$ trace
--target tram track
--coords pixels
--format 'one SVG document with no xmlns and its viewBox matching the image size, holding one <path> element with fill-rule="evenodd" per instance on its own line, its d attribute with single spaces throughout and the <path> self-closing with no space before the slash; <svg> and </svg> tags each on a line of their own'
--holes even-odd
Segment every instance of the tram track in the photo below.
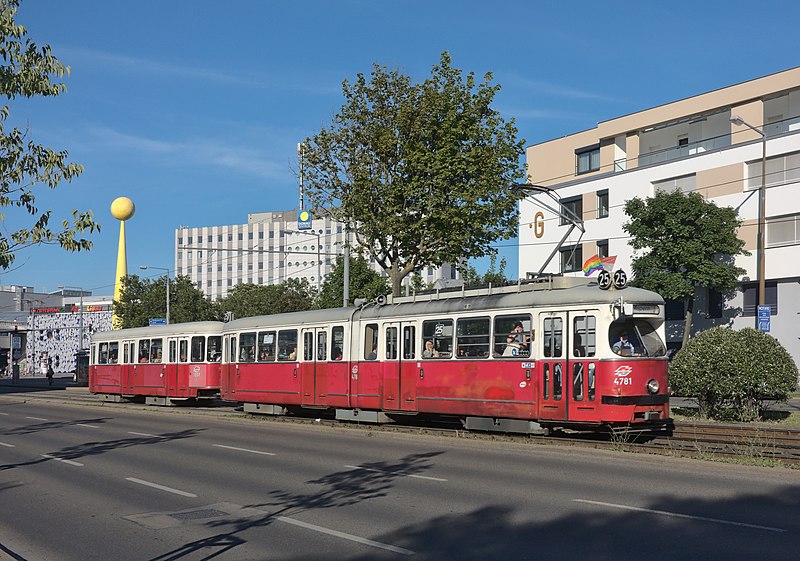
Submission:
<svg viewBox="0 0 800 561">
<path fill-rule="evenodd" d="M 546 445 L 579 447 L 695 458 L 709 460 L 738 461 L 765 464 L 778 464 L 800 468 L 800 429 L 758 426 L 676 421 L 671 435 L 628 434 L 623 431 L 600 433 L 555 432 L 548 435 L 533 435 L 472 431 L 465 430 L 456 419 L 427 420 L 422 424 L 419 419 L 399 417 L 398 422 L 382 425 L 336 421 L 328 418 L 316 417 L 312 411 L 306 416 L 285 416 L 275 417 L 246 413 L 233 404 L 219 403 L 212 406 L 186 406 L 159 408 L 163 411 L 251 418 L 271 422 L 283 422 L 341 427 L 384 432 L 395 432 L 480 440 L 503 440 Z M 130 402 L 110 404 L 99 402 L 95 396 L 80 392 L 67 395 L 17 394 L 14 401 L 43 398 L 89 406 L 117 407 L 122 406 L 146 410 L 153 407 Z"/>
</svg>

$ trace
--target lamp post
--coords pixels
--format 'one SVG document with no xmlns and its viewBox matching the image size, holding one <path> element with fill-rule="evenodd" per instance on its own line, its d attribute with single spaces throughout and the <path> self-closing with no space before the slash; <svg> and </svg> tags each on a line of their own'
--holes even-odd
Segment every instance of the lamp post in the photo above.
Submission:
<svg viewBox="0 0 800 561">
<path fill-rule="evenodd" d="M 169 325 L 170 323 L 170 269 L 166 268 L 146 265 L 140 265 L 139 268 L 143 270 L 152 269 L 165 271 L 166 285 L 166 324 Z"/>
<path fill-rule="evenodd" d="M 730 122 L 739 126 L 744 125 L 759 134 L 762 139 L 761 185 L 759 191 L 759 207 L 757 251 L 758 269 L 758 305 L 761 306 L 765 304 L 765 199 L 766 183 L 765 179 L 766 161 L 766 135 L 764 131 L 751 125 L 745 121 L 738 115 L 731 115 Z"/>
<path fill-rule="evenodd" d="M 84 333 L 84 319 L 83 312 L 84 308 L 83 303 L 83 289 L 80 287 L 62 285 L 58 287 L 62 289 L 71 289 L 78 290 L 80 294 L 79 325 L 79 339 L 78 350 L 84 350 L 84 344 L 83 346 L 84 339 L 83 335 Z"/>
</svg>

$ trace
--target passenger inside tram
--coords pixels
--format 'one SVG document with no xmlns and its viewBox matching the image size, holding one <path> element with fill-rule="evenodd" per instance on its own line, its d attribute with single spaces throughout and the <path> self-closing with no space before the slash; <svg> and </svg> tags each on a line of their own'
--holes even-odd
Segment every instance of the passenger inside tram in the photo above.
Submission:
<svg viewBox="0 0 800 561">
<path fill-rule="evenodd" d="M 625 318 L 613 322 L 609 329 L 609 343 L 613 352 L 619 356 L 630 357 L 661 357 L 666 355 L 666 347 L 658 333 L 648 320 Z"/>
</svg>

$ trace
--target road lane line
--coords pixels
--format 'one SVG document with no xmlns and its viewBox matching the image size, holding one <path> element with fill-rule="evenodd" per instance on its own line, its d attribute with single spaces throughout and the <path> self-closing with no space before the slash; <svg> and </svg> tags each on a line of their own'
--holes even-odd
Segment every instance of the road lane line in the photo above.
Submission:
<svg viewBox="0 0 800 561">
<path fill-rule="evenodd" d="M 217 444 L 213 444 L 214 447 L 218 447 L 232 450 L 246 452 L 256 454 L 273 456 L 277 455 L 274 453 L 267 452 L 255 450 L 236 447 L 224 445 Z"/>
<path fill-rule="evenodd" d="M 154 488 L 187 497 L 197 497 L 196 494 L 191 493 L 168 487 L 136 478 L 127 477 L 126 480 L 136 483 Z"/>
<path fill-rule="evenodd" d="M 4 412 L 0 412 L 0 415 L 7 416 L 10 414 Z"/>
<path fill-rule="evenodd" d="M 49 419 L 36 417 L 30 416 L 25 417 L 28 419 L 34 420 L 45 421 L 49 421 Z"/>
<path fill-rule="evenodd" d="M 132 435 L 148 437 L 155 438 L 163 438 L 162 436 L 145 433 L 133 432 L 131 432 L 129 430 L 128 434 L 132 434 Z"/>
<path fill-rule="evenodd" d="M 3 446 L 11 448 L 11 447 L 15 447 L 15 445 L 7 443 L 1 442 L 0 441 L 0 446 Z"/>
<path fill-rule="evenodd" d="M 52 455 L 42 454 L 43 457 L 61 462 L 74 466 L 82 467 L 85 465 L 82 463 L 77 462 L 70 460 L 64 459 L 53 456 Z"/>
<path fill-rule="evenodd" d="M 98 426 L 84 423 L 77 423 L 76 426 L 80 426 L 90 428 L 99 428 Z"/>
<path fill-rule="evenodd" d="M 408 556 L 414 555 L 414 551 L 390 545 L 330 529 L 300 521 L 290 518 L 278 516 L 276 520 L 291 524 L 322 533 L 381 549 Z"/>
<path fill-rule="evenodd" d="M 648 509 L 624 505 L 609 503 L 580 499 L 573 499 L 574 502 L 589 504 L 639 512 L 643 512 L 676 518 L 695 520 L 710 522 L 721 524 L 745 527 L 782 533 L 787 531 L 785 529 L 732 521 L 699 516 L 689 515 L 664 511 Z"/>
<path fill-rule="evenodd" d="M 401 472 L 393 472 L 389 471 L 350 465 L 345 465 L 345 467 L 352 469 L 364 470 L 378 473 L 396 475 L 415 478 L 428 480 L 442 482 L 447 482 L 447 479 L 440 478 L 420 475 L 408 474 Z"/>
</svg>

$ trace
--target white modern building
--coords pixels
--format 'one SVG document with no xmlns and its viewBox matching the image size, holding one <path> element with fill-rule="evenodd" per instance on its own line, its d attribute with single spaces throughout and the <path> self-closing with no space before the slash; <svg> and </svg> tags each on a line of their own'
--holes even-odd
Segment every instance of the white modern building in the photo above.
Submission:
<svg viewBox="0 0 800 561">
<path fill-rule="evenodd" d="M 264 285 L 279 284 L 290 278 L 306 279 L 312 287 L 319 287 L 334 266 L 337 256 L 343 254 L 345 236 L 344 225 L 329 218 L 311 219 L 311 229 L 298 230 L 298 210 L 250 213 L 246 224 L 194 227 L 181 226 L 175 233 L 175 274 L 189 277 L 198 289 L 214 300 L 224 297 L 231 288 L 239 284 L 251 284 Z M 429 268 L 422 272 L 423 281 L 429 284 L 459 282 L 461 277 L 454 266 L 446 264 L 439 268 Z M 383 274 L 383 270 L 374 263 L 375 270 Z"/>
<path fill-rule="evenodd" d="M 723 295 L 707 291 L 697 295 L 694 320 L 695 332 L 716 325 L 756 327 L 759 260 L 759 195 L 762 190 L 762 156 L 766 154 L 764 225 L 765 304 L 770 305 L 770 331 L 800 363 L 797 323 L 800 311 L 800 88 L 799 67 L 601 122 L 591 129 L 528 147 L 526 153 L 529 183 L 551 188 L 551 193 L 534 194 L 520 205 L 520 277 L 537 272 L 570 228 L 542 203 L 554 208 L 554 198 L 583 219 L 584 233 L 575 228 L 543 272 L 582 275 L 582 263 L 595 254 L 617 256 L 616 267 L 630 272 L 632 251 L 622 225 L 629 221 L 623 210 L 626 201 L 636 196 L 646 198 L 659 189 L 696 191 L 719 206 L 733 207 L 744 222 L 738 233 L 751 255 L 737 259 L 737 264 L 746 270 L 735 293 Z M 682 321 L 669 323 L 669 337 L 672 342 L 680 340 Z M 682 320 L 682 306 L 668 305 L 668 319 Z"/>
</svg>

